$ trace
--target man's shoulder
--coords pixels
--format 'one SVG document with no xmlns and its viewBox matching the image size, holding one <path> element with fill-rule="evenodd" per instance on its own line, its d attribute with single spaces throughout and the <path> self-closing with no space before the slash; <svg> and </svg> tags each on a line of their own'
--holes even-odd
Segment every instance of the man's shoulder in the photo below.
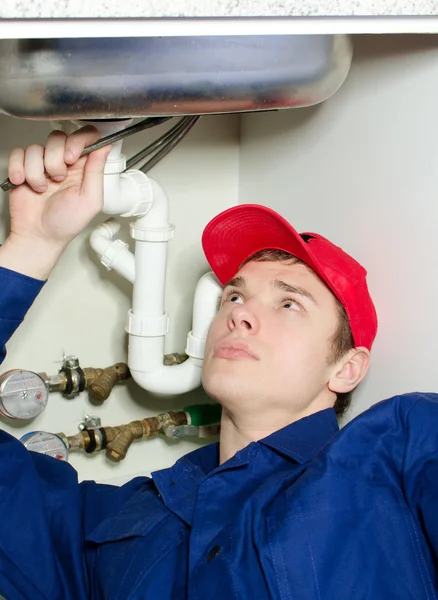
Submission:
<svg viewBox="0 0 438 600">
<path fill-rule="evenodd" d="M 356 417 L 343 427 L 338 435 L 343 446 L 346 442 L 350 447 L 361 447 L 365 451 L 379 448 L 382 453 L 386 449 L 390 454 L 394 453 L 397 446 L 400 450 L 407 444 L 417 444 L 419 439 L 430 438 L 434 444 L 438 437 L 438 394 L 427 392 L 415 392 L 411 393 L 400 394 L 376 403 Z"/>
<path fill-rule="evenodd" d="M 427 456 L 438 455 L 438 394 L 414 392 L 391 397 L 375 404 L 356 417 L 341 429 L 324 448 L 312 465 L 312 472 L 316 470 L 326 478 L 333 476 L 338 477 L 342 472 L 342 480 L 350 480 L 358 484 L 370 478 L 374 481 L 379 479 L 387 484 L 391 475 L 396 482 L 405 468 L 407 459 L 421 461 Z"/>
<path fill-rule="evenodd" d="M 376 403 L 352 420 L 349 425 L 358 425 L 369 422 L 380 422 L 392 420 L 406 426 L 411 421 L 412 411 L 415 415 L 415 419 L 419 419 L 438 418 L 438 393 L 426 392 L 413 392 L 411 393 L 399 394 Z"/>
</svg>

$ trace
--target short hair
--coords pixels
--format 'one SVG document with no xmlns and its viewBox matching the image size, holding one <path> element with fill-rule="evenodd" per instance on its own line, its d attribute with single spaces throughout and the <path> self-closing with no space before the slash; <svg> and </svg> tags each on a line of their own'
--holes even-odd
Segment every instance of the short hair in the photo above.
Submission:
<svg viewBox="0 0 438 600">
<path fill-rule="evenodd" d="M 354 341 L 346 311 L 342 304 L 335 296 L 336 303 L 338 311 L 338 326 L 330 341 L 330 352 L 327 358 L 329 364 L 335 363 L 343 357 L 346 352 L 355 347 Z M 290 262 L 290 264 L 303 264 L 309 268 L 306 263 L 294 255 L 282 250 L 272 249 L 265 249 L 257 252 L 248 258 L 240 265 L 239 269 L 249 262 Z M 350 406 L 352 398 L 352 391 L 345 393 L 338 393 L 334 406 L 335 412 L 338 418 L 342 418 Z"/>
</svg>

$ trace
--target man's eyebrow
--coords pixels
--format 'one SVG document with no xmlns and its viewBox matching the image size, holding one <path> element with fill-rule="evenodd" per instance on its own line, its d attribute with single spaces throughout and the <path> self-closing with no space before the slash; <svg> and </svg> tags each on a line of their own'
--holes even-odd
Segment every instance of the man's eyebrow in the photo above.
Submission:
<svg viewBox="0 0 438 600">
<path fill-rule="evenodd" d="M 236 276 L 230 280 L 224 285 L 224 289 L 227 287 L 233 287 L 242 288 L 246 287 L 246 282 L 244 277 L 242 276 Z"/>
<path fill-rule="evenodd" d="M 312 294 L 307 290 L 299 286 L 289 284 L 283 281 L 279 280 L 274 280 L 272 283 L 273 287 L 288 293 L 297 294 L 307 298 L 315 304 L 318 304 L 316 300 Z"/>
<path fill-rule="evenodd" d="M 313 295 L 306 289 L 296 285 L 292 285 L 285 282 L 281 280 L 274 280 L 271 284 L 273 288 L 289 293 L 300 295 L 308 299 L 316 305 L 318 305 L 318 303 Z M 242 276 L 236 276 L 230 280 L 224 285 L 224 289 L 228 287 L 242 288 L 246 288 L 246 279 Z"/>
</svg>

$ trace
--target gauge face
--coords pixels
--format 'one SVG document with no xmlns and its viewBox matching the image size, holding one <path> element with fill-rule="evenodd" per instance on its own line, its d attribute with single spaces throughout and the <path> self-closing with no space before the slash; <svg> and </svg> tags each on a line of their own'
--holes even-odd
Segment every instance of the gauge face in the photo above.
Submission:
<svg viewBox="0 0 438 600">
<path fill-rule="evenodd" d="M 68 460 L 68 450 L 65 444 L 61 438 L 55 434 L 38 430 L 37 432 L 32 432 L 24 435 L 20 440 L 27 449 L 36 452 L 50 456 L 59 460 Z"/>
<path fill-rule="evenodd" d="M 49 393 L 48 387 L 42 378 L 37 374 L 29 371 L 21 370 L 13 370 L 7 372 L 0 376 L 0 412 L 4 415 L 10 418 L 23 420 L 34 418 L 44 410 L 47 404 Z"/>
</svg>

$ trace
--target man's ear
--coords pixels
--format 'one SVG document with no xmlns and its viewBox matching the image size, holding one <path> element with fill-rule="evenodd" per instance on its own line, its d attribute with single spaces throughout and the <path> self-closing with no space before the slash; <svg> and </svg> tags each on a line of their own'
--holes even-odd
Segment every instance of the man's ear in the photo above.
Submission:
<svg viewBox="0 0 438 600">
<path fill-rule="evenodd" d="M 328 382 L 328 388 L 335 393 L 347 393 L 353 390 L 362 380 L 365 376 L 368 370 L 370 361 L 370 354 L 368 349 L 364 347 L 359 347 L 350 350 L 335 364 L 330 378 Z"/>
</svg>

